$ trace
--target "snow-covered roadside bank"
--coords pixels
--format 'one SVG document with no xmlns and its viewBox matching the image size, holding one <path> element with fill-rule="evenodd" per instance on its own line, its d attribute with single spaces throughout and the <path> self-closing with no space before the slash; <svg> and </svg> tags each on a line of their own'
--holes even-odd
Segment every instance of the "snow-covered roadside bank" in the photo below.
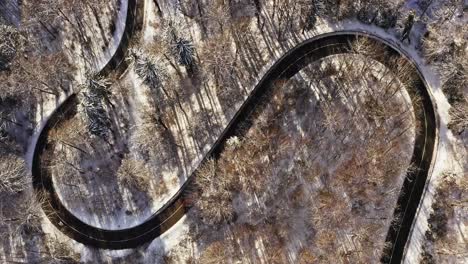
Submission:
<svg viewBox="0 0 468 264">
<path fill-rule="evenodd" d="M 443 106 L 439 108 L 438 114 L 440 118 L 439 135 L 439 145 L 437 151 L 437 157 L 434 161 L 434 168 L 426 187 L 412 228 L 411 236 L 409 239 L 405 255 L 404 263 L 418 263 L 421 259 L 423 251 L 423 246 L 427 238 L 426 233 L 429 229 L 428 220 L 433 210 L 432 206 L 435 201 L 436 189 L 441 183 L 445 174 L 450 172 L 459 177 L 464 177 L 464 170 L 467 154 L 462 146 L 457 146 L 459 143 L 447 126 L 450 120 L 448 113 L 449 107 L 446 98 L 441 91 L 434 94 L 435 100 Z M 462 225 L 460 232 L 462 234 L 466 232 L 467 228 Z"/>
<path fill-rule="evenodd" d="M 72 252 L 79 252 L 81 256 L 81 263 L 97 263 L 95 262 L 111 264 L 119 261 L 123 261 L 131 259 L 131 263 L 164 263 L 164 257 L 168 251 L 179 244 L 182 240 L 186 238 L 190 231 L 187 224 L 187 219 L 185 216 L 181 219 L 165 233 L 144 247 L 145 250 L 123 249 L 125 250 L 114 250 L 98 249 L 81 244 L 68 237 L 58 230 L 44 215 L 44 220 L 42 225 L 44 232 L 54 235 L 54 239 L 69 246 Z"/>
<path fill-rule="evenodd" d="M 63 94 L 58 98 L 54 98 L 57 100 L 50 100 L 46 101 L 46 104 L 41 106 L 41 115 L 38 116 L 36 121 L 38 125 L 35 128 L 32 136 L 28 144 L 28 148 L 25 157 L 27 163 L 30 170 L 32 169 L 33 157 L 37 144 L 38 139 L 42 132 L 45 126 L 48 122 L 50 118 L 53 114 L 63 103 L 68 97 L 68 95 Z"/>
<path fill-rule="evenodd" d="M 103 53 L 103 55 L 97 58 L 95 64 L 95 68 L 99 70 L 96 71 L 100 73 L 100 69 L 103 69 L 116 52 L 123 38 L 125 33 L 126 21 L 128 14 L 129 4 L 128 0 L 120 0 L 120 8 L 116 18 L 115 19 L 115 30 L 106 49 Z"/>
</svg>

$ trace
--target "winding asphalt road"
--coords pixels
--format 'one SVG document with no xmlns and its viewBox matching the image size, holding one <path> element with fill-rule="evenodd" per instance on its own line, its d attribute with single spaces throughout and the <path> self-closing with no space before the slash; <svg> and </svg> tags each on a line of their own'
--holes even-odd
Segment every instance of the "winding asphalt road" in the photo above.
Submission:
<svg viewBox="0 0 468 264">
<path fill-rule="evenodd" d="M 413 219 L 425 185 L 427 176 L 430 169 L 437 136 L 437 122 L 430 94 L 425 81 L 418 67 L 411 58 L 400 49 L 386 40 L 367 33 L 348 31 L 340 31 L 317 36 L 302 43 L 290 50 L 273 65 L 262 78 L 209 151 L 204 160 L 218 158 L 227 139 L 235 135 L 241 135 L 249 125 L 248 118 L 254 111 L 262 96 L 267 93 L 274 81 L 289 79 L 309 63 L 331 55 L 349 53 L 351 43 L 359 36 L 385 45 L 388 55 L 384 58 L 380 57 L 375 59 L 388 67 L 388 59 L 401 56 L 410 61 L 412 66 L 410 70 L 417 80 L 414 86 L 407 89 L 414 89 L 422 98 L 422 107 L 415 107 L 417 120 L 423 128 L 422 132 L 416 136 L 415 145 L 411 162 L 418 165 L 419 170 L 407 175 L 402 188 L 394 214 L 403 221 L 395 222 L 393 227 L 388 230 L 387 240 L 392 246 L 382 258 L 382 262 L 389 263 L 400 263 Z M 76 95 L 71 95 L 65 102 L 56 109 L 41 132 L 35 148 L 32 167 L 33 173 L 33 183 L 35 190 L 46 193 L 46 202 L 43 207 L 51 222 L 65 234 L 81 243 L 99 248 L 118 249 L 133 248 L 151 241 L 172 227 L 187 211 L 189 207 L 185 200 L 188 188 L 195 176 L 196 172 L 189 176 L 187 180 L 179 190 L 164 206 L 145 221 L 135 227 L 117 230 L 108 230 L 95 227 L 85 223 L 68 210 L 62 203 L 55 191 L 53 180 L 46 167 L 42 166 L 43 162 L 52 157 L 46 157 L 42 154 L 52 146 L 48 141 L 48 131 L 61 121 L 62 116 L 72 114 L 76 110 L 77 100 Z M 110 61 L 108 66 L 104 67 L 103 73 L 107 73 L 113 70 L 120 70 L 127 45 L 123 43 L 116 54 Z M 127 43 L 134 26 L 133 17 L 130 22 L 126 36 L 123 40 Z M 128 2 L 135 4 L 136 0 L 132 0 Z M 135 11 L 137 8 L 128 8 Z"/>
</svg>

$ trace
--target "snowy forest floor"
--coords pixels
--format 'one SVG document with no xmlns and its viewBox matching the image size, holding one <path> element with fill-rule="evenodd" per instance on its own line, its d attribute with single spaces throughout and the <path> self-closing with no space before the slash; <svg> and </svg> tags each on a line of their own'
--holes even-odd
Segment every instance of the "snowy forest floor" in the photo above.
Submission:
<svg viewBox="0 0 468 264">
<path fill-rule="evenodd" d="M 263 74 L 284 52 L 306 39 L 318 34 L 343 29 L 357 29 L 372 32 L 398 43 L 404 19 L 411 8 L 424 18 L 417 21 L 411 34 L 412 45 L 400 44 L 421 66 L 431 88 L 440 118 L 441 137 L 433 172 L 406 252 L 406 263 L 416 263 L 429 254 L 439 254 L 435 259 L 449 264 L 452 260 L 449 252 L 438 249 L 452 242 L 457 244 L 456 258 L 466 259 L 466 206 L 456 207 L 452 213 L 445 213 L 448 235 L 439 242 L 425 242 L 431 215 L 437 209 L 438 186 L 447 172 L 460 185 L 467 172 L 467 130 L 457 135 L 448 130 L 450 105 L 445 96 L 452 91 L 442 90 L 449 76 L 439 66 L 443 63 L 422 57 L 426 44 L 422 40 L 425 33 L 438 34 L 428 26 L 447 14 L 437 11 L 446 3 L 436 3 L 424 14 L 417 1 L 404 1 L 398 12 L 398 27 L 387 31 L 352 21 L 339 21 L 319 18 L 314 28 L 302 30 L 302 18 L 308 16 L 299 6 L 299 1 L 262 1 L 260 10 L 249 0 L 227 10 L 222 4 L 203 3 L 197 7 L 194 1 L 158 1 L 161 12 L 157 11 L 154 1 L 146 0 L 145 5 L 145 24 L 141 42 L 133 44 L 142 54 L 154 57 L 159 68 L 165 71 L 164 85 L 169 93 L 152 95 L 131 66 L 121 78 L 113 81 L 111 103 L 116 107 L 108 106 L 115 134 L 109 143 L 90 138 L 78 115 L 53 132 L 62 139 L 73 137 L 90 156 L 70 147 L 56 146 L 55 181 L 62 200 L 85 221 L 101 227 L 116 228 L 135 225 L 157 209 L 173 194 L 191 172 Z M 387 174 L 383 185 L 365 189 L 351 184 L 341 171 L 352 165 L 350 158 L 355 151 L 363 150 L 365 146 L 350 147 L 355 134 L 350 134 L 359 124 L 376 125 L 365 121 L 346 124 L 350 129 L 341 131 L 342 149 L 326 148 L 336 135 L 332 133 L 324 134 L 319 149 L 327 155 L 316 156 L 316 169 L 323 177 L 307 179 L 282 177 L 260 178 L 258 184 L 267 179 L 289 180 L 282 195 L 298 199 L 278 199 L 289 203 L 275 211 L 273 217 L 284 216 L 290 209 L 304 217 L 292 226 L 281 227 L 287 233 L 273 232 L 272 225 L 256 229 L 246 224 L 253 216 L 239 215 L 236 228 L 212 229 L 201 221 L 199 213 L 193 211 L 165 235 L 143 248 L 119 251 L 100 250 L 89 248 L 68 239 L 49 223 L 46 216 L 39 213 L 42 232 L 16 233 L 15 216 L 5 211 L 18 207 L 18 211 L 30 205 L 30 189 L 2 203 L 0 230 L 5 234 L 0 247 L 0 258 L 12 261 L 50 261 L 64 256 L 90 263 L 150 263 L 167 260 L 195 262 L 224 253 L 214 262 L 221 263 L 235 253 L 242 258 L 263 259 L 289 236 L 302 232 L 297 242 L 286 243 L 288 253 L 275 255 L 280 263 L 299 259 L 310 260 L 324 255 L 325 249 L 333 253 L 339 248 L 346 258 L 377 259 L 382 243 L 395 193 L 389 193 L 387 199 L 376 199 L 373 195 L 387 189 L 399 189 L 402 171 Z M 106 56 L 100 51 L 112 34 L 101 34 L 90 11 L 90 31 L 86 41 L 94 52 L 82 50 L 79 33 L 70 40 L 53 39 L 43 28 L 39 30 L 43 54 L 53 54 L 64 46 L 73 51 L 65 53 L 77 67 L 73 71 L 73 88 L 53 94 L 42 93 L 33 100 L 26 94 L 21 94 L 27 101 L 12 114 L 20 120 L 33 116 L 33 127 L 39 127 L 64 96 L 83 82 L 86 71 L 94 69 Z M 263 145 L 253 146 L 252 155 L 259 158 L 261 168 L 279 168 L 275 173 L 289 174 L 282 170 L 300 170 L 300 159 L 295 159 L 291 153 L 303 147 L 302 155 L 311 154 L 306 148 L 316 147 L 314 141 L 307 143 L 299 140 L 305 133 L 298 123 L 312 130 L 313 124 L 306 123 L 305 112 L 286 99 L 295 97 L 281 90 L 274 101 L 265 107 L 263 119 L 273 113 L 278 113 L 289 129 L 285 131 L 278 128 L 278 124 L 269 124 L 276 135 L 262 134 L 253 128 L 241 141 L 240 149 L 248 145 L 250 138 L 279 137 L 278 144 L 269 149 Z M 118 181 L 118 172 L 123 160 L 136 160 L 140 172 L 155 175 L 144 192 Z M 194 47 L 197 66 L 195 70 L 181 66 L 172 52 L 168 29 L 171 25 L 180 37 L 191 41 Z M 454 31 L 457 24 L 466 25 L 466 14 L 460 18 L 455 10 L 443 29 L 454 36 L 434 40 L 441 48 L 434 53 L 445 54 L 452 41 L 459 46 L 457 34 L 466 35 L 466 26 Z M 151 113 L 164 98 L 164 122 L 170 129 L 170 138 L 154 130 Z M 35 69 L 51 73 L 50 79 L 65 79 L 56 72 L 67 65 L 55 63 L 32 63 L 25 60 L 22 65 L 30 65 L 27 70 Z M 317 219 L 308 214 L 331 205 L 343 208 L 334 215 Z M 31 141 L 25 132 L 16 129 L 11 132 L 24 150 Z M 301 89 L 310 74 L 302 73 L 302 77 L 279 86 Z M 306 238 L 321 241 L 323 245 L 300 250 Z M 449 185 L 455 192 L 448 197 L 464 202 L 463 189 Z M 341 97 L 332 102 L 343 107 L 335 115 L 349 117 Z M 28 80 L 49 81 L 34 71 Z M 412 142 L 411 137 L 402 137 L 394 143 L 401 145 Z M 221 162 L 231 167 L 229 156 L 237 153 L 232 149 Z M 363 247 L 372 247 L 376 250 L 366 255 L 359 250 Z M 328 120 L 324 114 L 316 116 L 318 124 Z M 164 144 L 172 146 L 174 151 L 169 153 L 158 151 L 166 148 Z M 282 153 L 263 158 L 258 152 Z M 251 197 L 240 197 L 235 200 L 253 203 Z M 117 14 L 112 2 L 109 12 L 120 17 L 122 10 Z M 286 102 L 283 108 L 275 109 L 275 102 Z M 248 236 L 249 231 L 259 235 L 260 241 Z M 64 32 L 74 32 L 73 25 L 69 23 Z M 333 7 L 333 14 L 342 12 L 343 7 Z M 326 186 L 337 186 L 346 191 L 339 192 Z M 306 102 L 300 97 L 302 104 L 310 107 L 314 101 Z M 338 232 L 340 218 L 346 228 Z M 330 232 L 322 232 L 322 227 L 329 224 Z M 303 208 L 301 202 L 307 202 L 311 211 Z M 112 27 L 112 18 L 102 28 Z M 226 237 L 219 237 L 219 230 L 225 231 Z M 97 62 L 90 64 L 91 52 Z M 294 139 L 293 143 L 283 140 L 290 136 Z M 376 169 L 371 161 L 366 169 Z M 84 173 L 73 169 L 67 160 Z M 360 201 L 370 198 L 369 205 Z M 466 58 L 466 47 L 460 58 Z M 127 170 L 135 167 L 129 161 Z M 241 202 L 234 209 L 242 210 Z M 52 70 L 46 65 L 58 65 Z M 173 138 L 168 142 L 160 139 Z"/>
<path fill-rule="evenodd" d="M 229 147 L 222 153 L 220 160 L 207 162 L 197 176 L 196 184 L 201 192 L 193 195 L 194 207 L 186 219 L 191 227 L 188 239 L 182 247 L 196 249 L 194 257 L 204 263 L 222 262 L 263 263 L 298 263 L 377 262 L 380 258 L 398 194 L 407 169 L 411 167 L 410 161 L 415 130 L 411 103 L 402 85 L 390 85 L 393 76 L 388 75 L 383 78 L 384 67 L 359 55 L 329 56 L 321 61 L 309 65 L 288 81 L 278 83 L 259 106 L 252 120 L 253 124 L 242 138 L 231 138 L 228 142 Z M 186 257 L 175 248 L 166 258 L 171 263 L 188 262 Z M 373 66 L 371 70 L 362 70 L 365 63 Z M 329 254 L 330 250 L 338 253 Z"/>
</svg>

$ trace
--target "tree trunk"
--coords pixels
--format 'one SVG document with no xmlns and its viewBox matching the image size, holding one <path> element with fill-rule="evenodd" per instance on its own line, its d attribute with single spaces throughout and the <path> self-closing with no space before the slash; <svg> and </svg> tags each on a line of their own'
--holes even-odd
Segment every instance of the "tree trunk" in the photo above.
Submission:
<svg viewBox="0 0 468 264">
<path fill-rule="evenodd" d="M 200 0 L 196 0 L 197 4 L 197 8 L 199 12 L 200 19 L 200 23 L 202 28 L 202 33 L 205 38 L 206 38 L 208 31 L 207 33 L 207 29 L 203 20 L 204 14 L 202 7 L 201 3 L 200 5 Z"/>
<path fill-rule="evenodd" d="M 44 23 L 44 22 L 41 21 L 43 20 L 39 20 L 40 25 L 54 38 L 52 39 L 56 39 L 56 34 L 49 29 Z"/>
<path fill-rule="evenodd" d="M 159 0 L 153 0 L 154 3 L 157 9 L 157 13 L 161 16 L 162 16 L 162 9 L 161 9 L 159 4 L 158 1 Z"/>
</svg>

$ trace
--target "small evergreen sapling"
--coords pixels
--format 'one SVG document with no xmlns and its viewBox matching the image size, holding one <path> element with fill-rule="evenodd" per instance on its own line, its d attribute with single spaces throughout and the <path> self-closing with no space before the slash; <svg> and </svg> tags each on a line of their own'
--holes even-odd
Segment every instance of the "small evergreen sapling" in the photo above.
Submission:
<svg viewBox="0 0 468 264">
<path fill-rule="evenodd" d="M 177 38 L 173 46 L 173 51 L 174 53 L 178 58 L 179 63 L 184 66 L 192 66 L 192 65 L 194 61 L 194 51 L 193 44 L 189 41 L 181 38 Z"/>
<path fill-rule="evenodd" d="M 109 134 L 110 120 L 104 107 L 103 103 L 108 97 L 110 93 L 107 89 L 109 83 L 103 78 L 98 77 L 88 79 L 86 87 L 84 92 L 82 92 L 82 98 L 81 103 L 83 107 L 88 122 L 87 126 L 90 133 L 95 136 L 99 137 L 103 139 L 107 139 Z"/>
</svg>

